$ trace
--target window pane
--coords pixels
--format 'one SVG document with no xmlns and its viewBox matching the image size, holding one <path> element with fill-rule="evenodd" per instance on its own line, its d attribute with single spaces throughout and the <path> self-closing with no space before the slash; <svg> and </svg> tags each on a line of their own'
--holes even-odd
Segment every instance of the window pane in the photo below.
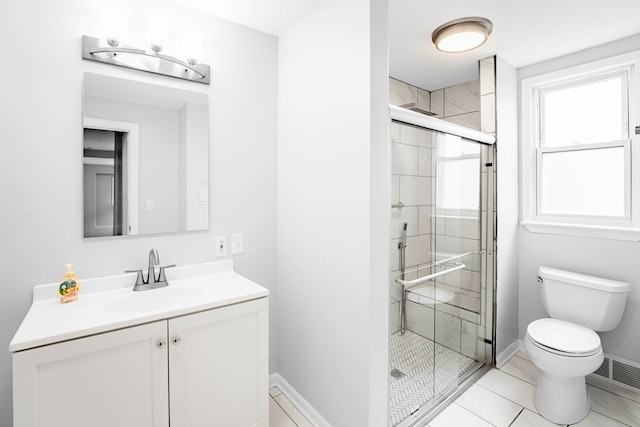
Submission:
<svg viewBox="0 0 640 427">
<path fill-rule="evenodd" d="M 480 179 L 481 175 L 480 162 L 480 144 L 468 141 L 456 136 L 445 134 L 438 134 L 437 165 L 437 181 L 436 205 L 440 208 L 461 210 L 463 209 L 478 210 L 480 206 Z"/>
<path fill-rule="evenodd" d="M 623 133 L 624 120 L 622 107 L 623 101 L 623 79 L 621 75 L 607 80 L 602 80 L 582 85 L 542 92 L 541 96 L 543 105 L 542 114 L 541 145 L 545 147 L 553 147 L 577 144 L 614 141 L 627 138 Z M 599 126 L 592 126 L 595 122 Z"/>
<path fill-rule="evenodd" d="M 542 154 L 541 213 L 545 214 L 609 216 L 625 217 L 624 149 L 621 147 L 607 148 L 561 152 L 548 152 Z"/>
</svg>

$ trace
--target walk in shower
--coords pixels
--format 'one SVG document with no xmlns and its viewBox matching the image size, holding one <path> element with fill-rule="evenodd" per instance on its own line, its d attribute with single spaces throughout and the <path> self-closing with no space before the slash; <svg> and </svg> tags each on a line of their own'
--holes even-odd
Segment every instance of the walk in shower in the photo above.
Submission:
<svg viewBox="0 0 640 427">
<path fill-rule="evenodd" d="M 493 137 L 397 107 L 391 107 L 392 159 L 392 186 L 390 268 L 390 425 L 394 427 L 422 426 L 430 411 L 456 392 L 464 381 L 493 360 L 494 321 L 494 232 Z"/>
</svg>

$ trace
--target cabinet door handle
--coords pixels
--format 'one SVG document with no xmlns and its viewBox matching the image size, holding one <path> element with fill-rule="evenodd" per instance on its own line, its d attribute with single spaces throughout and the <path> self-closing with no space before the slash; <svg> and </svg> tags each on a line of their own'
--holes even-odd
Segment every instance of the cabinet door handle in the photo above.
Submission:
<svg viewBox="0 0 640 427">
<path fill-rule="evenodd" d="M 180 344 L 181 340 L 182 339 L 178 336 L 175 336 L 172 340 L 173 344 L 176 345 Z"/>
<path fill-rule="evenodd" d="M 156 344 L 157 346 L 157 348 L 161 349 L 165 347 L 166 344 L 164 340 L 160 339 L 162 340 L 158 340 Z"/>
</svg>

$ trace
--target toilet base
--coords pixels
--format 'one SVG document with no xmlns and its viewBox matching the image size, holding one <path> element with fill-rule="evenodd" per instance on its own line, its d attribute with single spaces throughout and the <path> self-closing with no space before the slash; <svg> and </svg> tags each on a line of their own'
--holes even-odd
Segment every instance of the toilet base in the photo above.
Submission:
<svg viewBox="0 0 640 427">
<path fill-rule="evenodd" d="M 586 388 L 585 377 L 576 377 L 568 378 L 564 377 L 550 376 L 541 371 L 539 371 L 538 384 L 535 393 L 535 406 L 539 413 L 546 419 L 557 424 L 574 424 L 586 417 L 589 412 L 591 404 L 591 400 Z"/>
</svg>

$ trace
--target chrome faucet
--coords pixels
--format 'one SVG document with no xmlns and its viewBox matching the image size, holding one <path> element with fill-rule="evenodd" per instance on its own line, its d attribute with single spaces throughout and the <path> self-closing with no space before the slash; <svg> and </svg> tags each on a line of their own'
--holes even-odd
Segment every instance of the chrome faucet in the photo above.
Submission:
<svg viewBox="0 0 640 427">
<path fill-rule="evenodd" d="M 159 264 L 159 256 L 157 250 L 154 248 L 152 248 L 149 253 L 149 261 L 148 268 L 147 283 L 152 284 L 156 283 L 155 270 L 154 266 Z"/>
<path fill-rule="evenodd" d="M 126 270 L 127 273 L 137 273 L 136 281 L 132 291 L 141 291 L 159 288 L 168 286 L 165 274 L 165 269 L 168 268 L 175 267 L 175 264 L 161 267 L 159 273 L 158 277 L 156 280 L 155 271 L 155 266 L 159 264 L 159 256 L 156 249 L 152 248 L 149 253 L 149 261 L 147 279 L 144 280 L 143 272 L 141 269 L 135 270 Z"/>
</svg>

